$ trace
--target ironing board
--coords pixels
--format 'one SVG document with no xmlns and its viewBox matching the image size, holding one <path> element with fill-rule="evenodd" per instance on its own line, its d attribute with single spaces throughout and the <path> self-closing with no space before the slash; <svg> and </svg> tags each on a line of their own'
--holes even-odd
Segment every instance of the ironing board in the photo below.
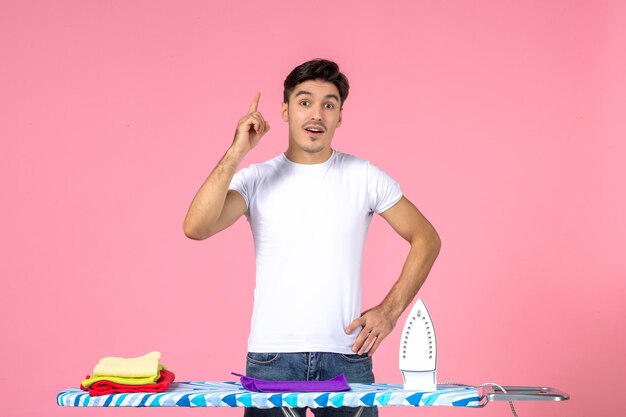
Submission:
<svg viewBox="0 0 626 417">
<path fill-rule="evenodd" d="M 403 384 L 349 384 L 352 390 L 343 392 L 273 393 L 261 393 L 244 390 L 239 382 L 174 382 L 164 393 L 148 393 L 114 394 L 91 397 L 87 392 L 74 388 L 63 390 L 57 396 L 57 404 L 61 406 L 78 407 L 242 407 L 267 408 L 281 407 L 285 416 L 294 416 L 292 408 L 349 407 L 356 407 L 356 416 L 360 415 L 364 407 L 379 406 L 447 406 L 479 408 L 491 401 L 526 401 L 549 400 L 556 401 L 569 399 L 568 395 L 552 388 L 536 387 L 505 387 L 507 394 L 496 391 L 490 387 L 479 388 L 454 385 L 438 385 L 437 390 L 430 392 L 408 391 L 403 389 Z"/>
</svg>

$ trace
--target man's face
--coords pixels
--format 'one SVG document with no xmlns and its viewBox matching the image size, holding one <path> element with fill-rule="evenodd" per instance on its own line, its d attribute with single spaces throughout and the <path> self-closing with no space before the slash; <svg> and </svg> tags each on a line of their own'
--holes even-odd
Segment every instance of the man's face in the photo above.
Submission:
<svg viewBox="0 0 626 417">
<path fill-rule="evenodd" d="M 333 83 L 316 80 L 309 80 L 296 85 L 289 98 L 289 102 L 282 104 L 282 119 L 289 123 L 289 146 L 297 148 L 306 152 L 317 153 L 329 148 L 336 128 L 340 126 L 341 122 L 340 95 L 337 88 Z"/>
</svg>

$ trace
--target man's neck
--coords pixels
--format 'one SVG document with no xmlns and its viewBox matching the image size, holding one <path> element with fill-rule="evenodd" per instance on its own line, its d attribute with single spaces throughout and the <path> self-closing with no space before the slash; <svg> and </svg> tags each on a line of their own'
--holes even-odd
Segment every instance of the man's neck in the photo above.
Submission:
<svg viewBox="0 0 626 417">
<path fill-rule="evenodd" d="M 320 164 L 326 162 L 332 155 L 333 151 L 330 147 L 319 152 L 307 152 L 301 149 L 295 150 L 293 148 L 289 147 L 284 153 L 287 158 L 291 161 L 295 163 L 302 164 Z"/>
</svg>

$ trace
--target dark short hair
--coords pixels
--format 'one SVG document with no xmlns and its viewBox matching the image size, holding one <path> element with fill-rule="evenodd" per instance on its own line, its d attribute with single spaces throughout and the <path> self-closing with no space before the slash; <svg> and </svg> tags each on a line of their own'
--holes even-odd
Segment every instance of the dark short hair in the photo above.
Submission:
<svg viewBox="0 0 626 417">
<path fill-rule="evenodd" d="M 288 103 L 289 97 L 297 85 L 308 80 L 318 80 L 333 83 L 338 89 L 341 101 L 340 106 L 342 107 L 349 93 L 349 85 L 347 77 L 339 71 L 339 67 L 335 62 L 320 58 L 308 61 L 294 68 L 284 81 L 284 90 L 283 94 L 285 103 Z"/>
</svg>

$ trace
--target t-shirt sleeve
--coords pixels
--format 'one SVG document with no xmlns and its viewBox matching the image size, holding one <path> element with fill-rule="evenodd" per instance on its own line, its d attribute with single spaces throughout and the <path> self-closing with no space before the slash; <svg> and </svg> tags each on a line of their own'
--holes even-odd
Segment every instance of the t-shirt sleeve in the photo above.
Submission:
<svg viewBox="0 0 626 417">
<path fill-rule="evenodd" d="M 233 190 L 241 194 L 245 201 L 248 208 L 251 195 L 252 189 L 252 183 L 251 185 L 252 178 L 251 171 L 252 167 L 247 167 L 236 172 L 231 181 L 229 186 L 229 190 Z"/>
<path fill-rule="evenodd" d="M 376 166 L 368 162 L 368 195 L 370 210 L 379 214 L 390 208 L 398 202 L 403 195 L 399 184 L 388 174 Z"/>
</svg>

